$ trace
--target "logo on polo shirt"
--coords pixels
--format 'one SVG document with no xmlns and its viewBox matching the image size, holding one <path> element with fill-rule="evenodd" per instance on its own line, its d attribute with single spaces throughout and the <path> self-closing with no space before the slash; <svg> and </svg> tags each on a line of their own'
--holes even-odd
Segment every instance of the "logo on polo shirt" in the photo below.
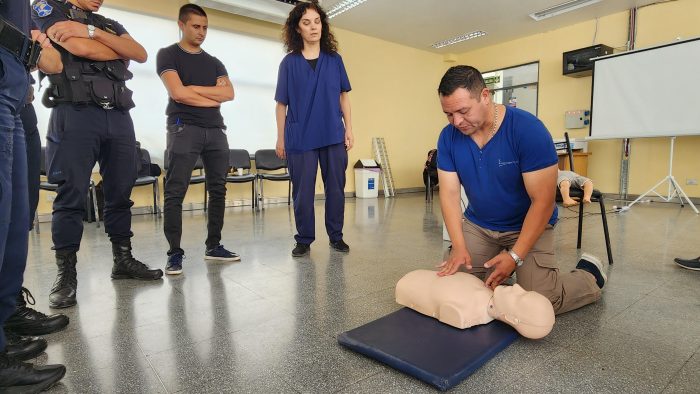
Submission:
<svg viewBox="0 0 700 394">
<path fill-rule="evenodd" d="M 518 165 L 519 163 L 519 161 L 518 160 L 514 161 L 505 161 L 507 162 L 501 161 L 499 158 L 498 163 L 499 167 L 501 167 L 509 165 Z"/>
</svg>

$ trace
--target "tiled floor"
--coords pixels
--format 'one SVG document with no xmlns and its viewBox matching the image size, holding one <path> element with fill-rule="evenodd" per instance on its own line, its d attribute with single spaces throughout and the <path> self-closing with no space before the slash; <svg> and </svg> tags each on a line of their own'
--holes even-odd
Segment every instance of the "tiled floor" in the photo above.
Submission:
<svg viewBox="0 0 700 394">
<path fill-rule="evenodd" d="M 335 342 L 337 334 L 390 313 L 400 307 L 393 300 L 393 286 L 406 271 L 431 267 L 441 260 L 444 250 L 439 203 L 427 207 L 422 194 L 409 194 L 386 200 L 347 199 L 345 238 L 353 250 L 347 255 L 330 251 L 323 224 L 323 201 L 317 203 L 317 238 L 310 257 L 296 260 L 290 256 L 294 229 L 292 211 L 285 205 L 274 205 L 255 215 L 248 207 L 227 210 L 223 244 L 241 254 L 241 263 L 204 263 L 205 218 L 201 212 L 185 213 L 183 246 L 187 254 L 183 274 L 156 282 L 111 281 L 110 243 L 102 230 L 86 224 L 79 260 L 79 306 L 66 310 L 72 321 L 67 330 L 47 337 L 50 346 L 37 362 L 66 363 L 68 375 L 50 392 L 123 393 L 226 392 L 244 393 L 311 392 L 377 393 L 435 392 L 430 386 L 342 348 Z M 700 218 L 689 209 L 670 204 L 642 204 L 623 214 L 608 215 L 615 259 L 601 302 L 558 317 L 554 331 L 542 341 L 517 340 L 452 392 L 607 392 L 662 393 L 700 392 L 700 273 L 681 269 L 672 263 L 672 257 L 700 255 Z M 55 274 L 48 223 L 30 237 L 30 253 L 25 283 L 37 298 L 37 309 L 48 312 L 47 295 Z M 163 268 L 167 245 L 162 234 L 162 221 L 145 214 L 134 218 L 134 247 L 137 258 Z M 558 256 L 563 270 L 576 265 L 576 219 L 563 219 L 556 228 Z M 584 250 L 606 259 L 599 215 L 585 218 Z M 561 216 L 573 217 L 576 213 L 564 209 Z"/>
</svg>

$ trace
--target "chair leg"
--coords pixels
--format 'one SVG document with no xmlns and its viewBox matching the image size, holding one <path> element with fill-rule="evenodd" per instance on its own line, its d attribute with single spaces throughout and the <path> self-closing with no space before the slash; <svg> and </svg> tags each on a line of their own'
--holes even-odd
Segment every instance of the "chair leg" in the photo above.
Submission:
<svg viewBox="0 0 700 394">
<path fill-rule="evenodd" d="M 259 202 L 261 210 L 262 209 L 264 209 L 264 191 L 263 184 L 263 180 L 261 177 L 259 185 L 260 191 L 260 197 Z"/>
<path fill-rule="evenodd" d="M 40 234 L 39 222 L 38 215 L 38 209 L 35 213 L 35 217 L 33 218 L 34 222 L 34 228 L 37 234 Z"/>
<path fill-rule="evenodd" d="M 157 215 L 158 214 L 157 195 L 157 180 L 153 185 L 152 189 L 153 195 L 153 215 Z"/>
<path fill-rule="evenodd" d="M 579 209 L 578 228 L 577 249 L 581 249 L 582 235 L 583 216 L 584 210 L 584 204 L 582 200 L 581 200 L 578 205 L 579 205 Z"/>
<path fill-rule="evenodd" d="M 599 197 L 599 202 L 601 211 L 601 215 L 604 233 L 609 264 L 612 265 L 613 263 L 613 256 L 612 256 L 610 240 L 607 221 L 606 212 L 603 196 Z"/>
<path fill-rule="evenodd" d="M 256 180 L 253 180 L 251 183 L 251 207 L 254 211 L 256 207 Z"/>
<path fill-rule="evenodd" d="M 291 204 L 291 180 L 289 180 L 288 183 L 288 206 L 292 205 Z"/>
<path fill-rule="evenodd" d="M 431 187 L 430 178 L 428 175 L 427 184 L 425 190 L 425 198 L 426 202 L 431 202 L 431 192 L 430 194 Z"/>
<path fill-rule="evenodd" d="M 159 183 L 157 179 L 155 184 L 154 184 L 156 196 L 155 202 L 158 218 L 162 217 L 162 210 L 160 202 L 160 198 Z"/>
<path fill-rule="evenodd" d="M 100 220 L 96 195 L 96 189 L 94 184 L 95 183 L 91 181 L 90 189 L 91 189 L 93 204 L 94 212 L 94 216 L 97 228 L 100 228 Z"/>
</svg>

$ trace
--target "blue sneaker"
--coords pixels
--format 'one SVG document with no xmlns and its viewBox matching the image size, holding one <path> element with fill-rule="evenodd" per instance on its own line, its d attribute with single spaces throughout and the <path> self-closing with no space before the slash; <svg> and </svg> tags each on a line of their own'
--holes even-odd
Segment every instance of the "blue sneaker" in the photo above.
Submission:
<svg viewBox="0 0 700 394">
<path fill-rule="evenodd" d="M 239 261 L 241 256 L 224 248 L 223 245 L 219 245 L 214 248 L 206 251 L 204 259 L 207 260 L 233 261 Z"/>
<path fill-rule="evenodd" d="M 174 253 L 168 257 L 167 263 L 165 269 L 165 274 L 172 275 L 182 274 L 182 265 L 184 258 L 184 253 Z"/>
</svg>

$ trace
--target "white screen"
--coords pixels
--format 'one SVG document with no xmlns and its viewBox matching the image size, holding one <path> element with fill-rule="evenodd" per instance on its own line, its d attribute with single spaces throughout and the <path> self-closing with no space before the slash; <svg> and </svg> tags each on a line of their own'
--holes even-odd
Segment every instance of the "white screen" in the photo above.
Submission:
<svg viewBox="0 0 700 394">
<path fill-rule="evenodd" d="M 270 149 L 275 147 L 277 135 L 274 109 L 275 105 L 274 98 L 278 67 L 284 55 L 282 43 L 278 42 L 210 28 L 203 46 L 204 50 L 221 60 L 227 69 L 235 90 L 235 100 L 222 105 L 221 110 L 226 125 L 230 148 L 246 149 L 252 154 L 258 149 Z M 176 21 L 102 7 L 100 13 L 123 24 L 131 36 L 144 46 L 148 53 L 148 62 L 141 64 L 132 61 L 129 68 L 135 76 L 127 85 L 134 93 L 135 108 L 130 111 L 135 126 L 136 138 L 150 153 L 154 162 L 162 163 L 163 153 L 166 146 L 165 113 L 168 98 L 166 90 L 156 71 L 156 55 L 159 49 L 179 41 L 178 29 Z M 40 101 L 43 90 L 36 94 L 37 98 L 34 103 L 39 121 L 39 130 L 45 138 L 50 112 Z M 49 85 L 46 79 L 41 85 Z"/>
<path fill-rule="evenodd" d="M 590 138 L 625 138 L 694 135 L 700 135 L 700 38 L 602 59 L 595 61 Z"/>
</svg>

